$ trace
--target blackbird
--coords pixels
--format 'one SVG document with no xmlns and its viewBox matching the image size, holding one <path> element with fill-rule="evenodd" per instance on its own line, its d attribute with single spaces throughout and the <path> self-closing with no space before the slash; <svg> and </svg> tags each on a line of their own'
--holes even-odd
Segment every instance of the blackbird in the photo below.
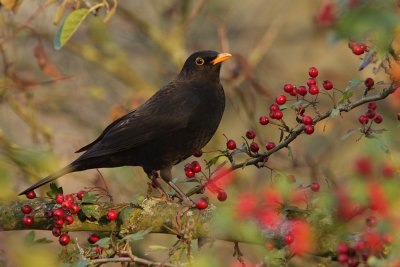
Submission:
<svg viewBox="0 0 400 267">
<path fill-rule="evenodd" d="M 214 51 L 198 51 L 188 57 L 177 77 L 158 91 L 143 104 L 136 109 L 116 120 L 106 127 L 99 137 L 89 144 L 75 152 L 85 152 L 70 164 L 57 172 L 46 177 L 19 194 L 25 194 L 68 173 L 90 169 L 126 166 L 141 166 L 150 178 L 158 170 L 162 179 L 171 186 L 185 203 L 192 204 L 189 199 L 172 181 L 171 168 L 203 148 L 213 136 L 221 120 L 225 105 L 225 96 L 219 77 L 222 62 L 230 58 L 232 54 L 226 53 L 218 53 Z"/>
</svg>

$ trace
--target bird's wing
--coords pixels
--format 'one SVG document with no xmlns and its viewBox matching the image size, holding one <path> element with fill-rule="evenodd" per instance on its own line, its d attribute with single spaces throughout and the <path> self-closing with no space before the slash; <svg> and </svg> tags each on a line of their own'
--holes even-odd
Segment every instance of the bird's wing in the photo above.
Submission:
<svg viewBox="0 0 400 267">
<path fill-rule="evenodd" d="M 198 105 L 199 100 L 196 96 L 187 94 L 185 90 L 178 92 L 169 88 L 164 88 L 157 93 L 138 109 L 127 114 L 108 126 L 104 131 L 95 141 L 77 151 L 86 151 L 79 159 L 89 158 L 113 154 L 118 152 L 136 147 L 147 143 L 166 135 L 187 127 L 189 119 Z"/>
</svg>

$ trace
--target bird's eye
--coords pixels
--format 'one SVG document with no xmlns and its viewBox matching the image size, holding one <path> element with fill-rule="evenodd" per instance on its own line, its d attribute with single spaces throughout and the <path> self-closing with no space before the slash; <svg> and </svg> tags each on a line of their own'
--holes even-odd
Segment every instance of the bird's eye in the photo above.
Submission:
<svg viewBox="0 0 400 267">
<path fill-rule="evenodd" d="M 200 65 L 199 66 L 204 64 L 204 59 L 200 57 L 197 57 L 195 61 L 196 65 Z"/>
</svg>

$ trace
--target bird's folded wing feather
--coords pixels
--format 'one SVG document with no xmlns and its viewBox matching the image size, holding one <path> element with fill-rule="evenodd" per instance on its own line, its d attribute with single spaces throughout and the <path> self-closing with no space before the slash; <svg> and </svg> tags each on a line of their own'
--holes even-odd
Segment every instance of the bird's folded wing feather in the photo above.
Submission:
<svg viewBox="0 0 400 267">
<path fill-rule="evenodd" d="M 138 109 L 127 114 L 111 124 L 104 131 L 95 141 L 77 151 L 79 152 L 87 150 L 79 159 L 108 155 L 139 146 L 147 143 L 172 133 L 180 129 L 186 128 L 190 117 L 196 108 L 199 101 L 195 96 L 183 94 L 171 94 L 167 89 L 158 93 L 158 97 L 151 99 Z"/>
</svg>

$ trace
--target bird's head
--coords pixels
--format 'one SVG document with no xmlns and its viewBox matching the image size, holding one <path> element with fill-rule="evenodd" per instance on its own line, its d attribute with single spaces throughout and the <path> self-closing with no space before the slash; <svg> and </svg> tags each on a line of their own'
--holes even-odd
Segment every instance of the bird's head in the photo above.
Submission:
<svg viewBox="0 0 400 267">
<path fill-rule="evenodd" d="M 205 77 L 210 78 L 212 77 L 219 78 L 220 69 L 221 67 L 221 63 L 227 60 L 232 56 L 228 53 L 219 53 L 215 51 L 207 50 L 209 51 L 199 51 L 192 54 L 188 57 L 184 64 L 179 76 L 185 76 L 186 78 Z"/>
</svg>

